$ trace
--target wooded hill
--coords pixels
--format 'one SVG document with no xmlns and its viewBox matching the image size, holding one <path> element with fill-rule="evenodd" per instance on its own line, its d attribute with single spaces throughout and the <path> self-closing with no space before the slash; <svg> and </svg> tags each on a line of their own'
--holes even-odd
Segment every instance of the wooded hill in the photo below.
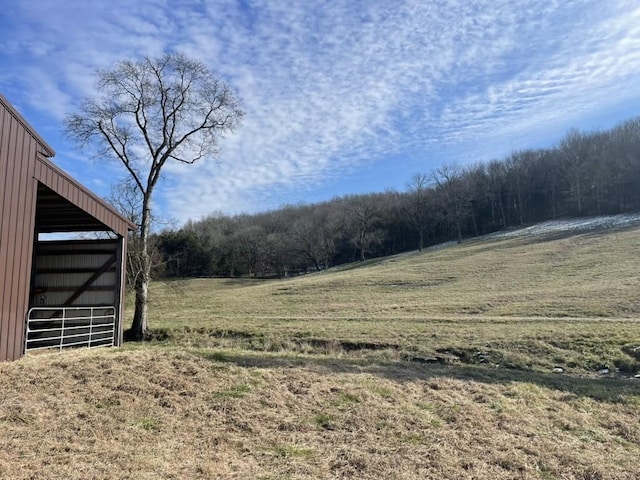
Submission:
<svg viewBox="0 0 640 480">
<path fill-rule="evenodd" d="M 446 165 L 429 172 L 414 174 L 403 192 L 391 191 L 361 195 L 350 195 L 311 205 L 290 205 L 265 213 L 232 216 L 213 214 L 201 221 L 189 223 L 179 230 L 166 230 L 155 236 L 156 274 L 170 277 L 215 276 L 232 276 L 281 277 L 320 270 L 347 262 L 400 253 L 447 241 L 456 241 L 508 228 L 557 218 L 637 212 L 640 206 L 640 117 L 623 122 L 608 131 L 583 132 L 571 129 L 553 148 L 517 151 L 504 158 L 466 166 Z"/>
</svg>

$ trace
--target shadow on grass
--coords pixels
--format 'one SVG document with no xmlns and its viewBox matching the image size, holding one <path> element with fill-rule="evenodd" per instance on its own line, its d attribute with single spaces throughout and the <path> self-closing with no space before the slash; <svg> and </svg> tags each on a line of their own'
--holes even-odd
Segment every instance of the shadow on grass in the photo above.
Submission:
<svg viewBox="0 0 640 480">
<path fill-rule="evenodd" d="M 214 350 L 200 350 L 195 353 L 207 360 L 231 363 L 244 367 L 275 368 L 306 368 L 323 373 L 365 373 L 380 376 L 398 382 L 447 378 L 480 382 L 489 384 L 530 383 L 582 397 L 588 397 L 599 401 L 622 402 L 630 395 L 640 395 L 640 379 L 615 377 L 604 377 L 600 378 L 489 367 L 464 365 L 415 364 L 411 362 L 395 361 L 384 362 L 367 359 L 358 359 L 312 356 L 297 356 L 243 352 L 233 352 Z"/>
</svg>

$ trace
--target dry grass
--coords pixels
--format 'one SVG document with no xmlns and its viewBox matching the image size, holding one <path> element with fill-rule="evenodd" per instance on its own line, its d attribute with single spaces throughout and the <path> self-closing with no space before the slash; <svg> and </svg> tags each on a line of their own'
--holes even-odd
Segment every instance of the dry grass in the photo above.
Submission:
<svg viewBox="0 0 640 480">
<path fill-rule="evenodd" d="M 235 356 L 231 352 L 223 363 L 214 352 L 196 354 L 177 349 L 144 348 L 131 351 L 78 352 L 56 357 L 33 358 L 0 366 L 4 386 L 0 408 L 0 478 L 138 479 L 194 478 L 370 478 L 437 479 L 448 478 L 509 479 L 635 479 L 640 443 L 640 427 L 637 421 L 640 390 L 626 382 L 610 380 L 602 390 L 598 380 L 535 376 L 525 377 L 496 370 L 479 372 L 453 367 L 388 364 L 364 364 L 310 356 L 291 358 L 267 354 Z M 601 399 L 588 395 L 590 391 L 602 392 Z"/>
<path fill-rule="evenodd" d="M 0 478 L 21 479 L 200 479 L 216 478 L 299 479 L 323 478 L 402 479 L 637 479 L 640 453 L 640 381 L 630 377 L 640 363 L 640 335 L 637 268 L 640 258 L 640 229 L 553 239 L 488 240 L 377 261 L 330 272 L 282 281 L 196 280 L 154 285 L 151 319 L 158 341 L 117 350 L 79 351 L 59 355 L 30 357 L 0 366 Z M 622 366 L 623 374 L 599 375 L 595 370 L 604 363 Z M 550 373 L 559 364 L 567 373 Z"/>
<path fill-rule="evenodd" d="M 404 255 L 353 265 L 327 273 L 282 281 L 212 280 L 207 279 L 168 283 L 158 287 L 154 315 L 157 324 L 173 326 L 177 324 L 209 325 L 212 316 L 234 320 L 258 317 L 271 319 L 290 318 L 307 319 L 388 320 L 495 318 L 636 318 L 640 312 L 638 297 L 640 278 L 635 274 L 640 258 L 640 233 L 638 229 L 578 235 L 546 241 L 538 237 L 468 242 L 448 248 Z"/>
<path fill-rule="evenodd" d="M 628 349 L 640 346 L 639 297 L 640 232 L 637 228 L 548 239 L 537 237 L 469 242 L 449 248 L 394 257 L 325 273 L 278 281 L 227 280 L 203 279 L 157 284 L 152 309 L 152 325 L 176 342 L 189 346 L 317 353 L 342 352 L 386 359 L 460 359 L 465 362 L 480 361 L 494 365 L 549 371 L 558 365 L 568 371 L 584 373 L 618 365 L 629 374 L 640 369 L 640 359 L 628 355 Z"/>
</svg>

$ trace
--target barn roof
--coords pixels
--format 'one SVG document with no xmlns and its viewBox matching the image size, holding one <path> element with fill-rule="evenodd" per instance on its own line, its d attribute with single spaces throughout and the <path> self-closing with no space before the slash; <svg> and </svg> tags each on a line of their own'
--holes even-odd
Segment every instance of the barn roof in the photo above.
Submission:
<svg viewBox="0 0 640 480">
<path fill-rule="evenodd" d="M 0 91 L 0 102 L 16 119 L 22 126 L 32 137 L 36 139 L 42 151 L 42 154 L 47 157 L 51 157 L 55 156 L 55 152 L 33 128 L 24 118 L 2 94 Z"/>
<path fill-rule="evenodd" d="M 115 210 L 112 206 L 86 188 L 54 164 L 49 158 L 54 156 L 55 152 L 39 135 L 0 92 L 0 101 L 29 133 L 36 140 L 39 145 L 33 177 L 39 181 L 36 210 L 36 229 L 39 233 L 60 232 L 100 231 L 111 230 L 122 236 L 126 236 L 127 232 L 136 228 L 135 224 Z"/>
</svg>

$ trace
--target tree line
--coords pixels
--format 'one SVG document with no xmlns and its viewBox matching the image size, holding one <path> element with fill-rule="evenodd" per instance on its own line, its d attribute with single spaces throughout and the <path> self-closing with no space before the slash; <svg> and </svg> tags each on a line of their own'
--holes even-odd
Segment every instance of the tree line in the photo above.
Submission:
<svg viewBox="0 0 640 480">
<path fill-rule="evenodd" d="M 640 210 L 640 117 L 624 122 L 607 131 L 585 132 L 571 130 L 552 148 L 516 151 L 503 158 L 466 166 L 444 165 L 429 172 L 413 174 L 404 191 L 350 195 L 311 205 L 288 205 L 273 211 L 251 215 L 235 215 L 213 214 L 199 222 L 190 221 L 180 229 L 163 231 L 155 236 L 157 274 L 169 277 L 204 276 L 227 276 L 282 277 L 320 270 L 347 262 L 417 250 L 446 241 L 461 241 L 466 238 L 509 228 L 556 218 L 634 212 Z"/>
</svg>

